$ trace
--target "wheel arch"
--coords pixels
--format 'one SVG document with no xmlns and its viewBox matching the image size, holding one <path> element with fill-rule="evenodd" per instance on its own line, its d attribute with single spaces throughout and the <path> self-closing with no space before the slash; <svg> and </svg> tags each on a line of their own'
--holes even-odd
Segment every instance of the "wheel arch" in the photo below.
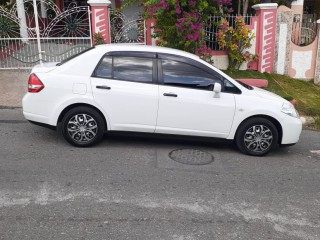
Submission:
<svg viewBox="0 0 320 240">
<path fill-rule="evenodd" d="M 104 121 L 106 128 L 107 131 L 108 129 L 108 123 L 106 118 L 102 111 L 98 108 L 90 104 L 84 103 L 76 103 L 69 105 L 63 109 L 58 118 L 57 123 L 58 124 L 60 124 L 61 123 L 63 118 L 68 111 L 73 108 L 78 107 L 89 107 L 93 109 L 99 113 L 102 117 Z"/>
<path fill-rule="evenodd" d="M 255 115 L 248 117 L 241 122 L 238 126 L 236 132 L 234 136 L 235 139 L 237 135 L 240 128 L 244 123 L 250 119 L 257 118 L 263 118 L 268 120 L 274 124 L 277 129 L 278 133 L 278 144 L 281 144 L 283 135 L 283 130 L 281 125 L 279 121 L 276 119 L 270 116 L 261 114 L 259 115 Z"/>
</svg>

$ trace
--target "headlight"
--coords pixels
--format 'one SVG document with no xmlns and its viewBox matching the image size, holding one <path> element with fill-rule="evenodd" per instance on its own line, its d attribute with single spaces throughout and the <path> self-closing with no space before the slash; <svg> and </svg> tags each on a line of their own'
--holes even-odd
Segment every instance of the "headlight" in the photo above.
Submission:
<svg viewBox="0 0 320 240">
<path fill-rule="evenodd" d="M 294 107 L 291 103 L 283 103 L 282 108 L 282 110 L 281 111 L 286 114 L 293 117 L 299 118 L 299 114 L 298 113 Z"/>
</svg>

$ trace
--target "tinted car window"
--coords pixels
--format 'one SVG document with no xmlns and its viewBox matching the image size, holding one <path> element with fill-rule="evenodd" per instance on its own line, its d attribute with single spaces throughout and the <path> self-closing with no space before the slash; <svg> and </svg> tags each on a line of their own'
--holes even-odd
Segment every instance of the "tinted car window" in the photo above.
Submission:
<svg viewBox="0 0 320 240">
<path fill-rule="evenodd" d="M 237 80 L 237 82 L 246 88 L 250 90 L 251 90 L 255 89 L 251 86 L 242 82 Z"/>
<path fill-rule="evenodd" d="M 112 57 L 107 56 L 103 58 L 95 72 L 95 76 L 97 77 L 110 78 L 112 77 Z"/>
<path fill-rule="evenodd" d="M 191 88 L 208 90 L 212 90 L 215 82 L 220 82 L 220 80 L 213 75 L 197 67 L 190 64 L 185 63 L 171 60 L 162 60 L 163 80 L 164 84 L 168 85 L 186 87 Z"/>
<path fill-rule="evenodd" d="M 129 57 L 114 57 L 113 68 L 113 78 L 119 80 L 123 80 L 139 82 L 152 82 L 153 65 L 153 61 L 151 58 Z"/>
<path fill-rule="evenodd" d="M 241 90 L 240 90 L 233 84 L 229 81 L 225 79 L 224 82 L 224 87 L 223 92 L 229 93 L 240 94 L 241 94 Z"/>
</svg>

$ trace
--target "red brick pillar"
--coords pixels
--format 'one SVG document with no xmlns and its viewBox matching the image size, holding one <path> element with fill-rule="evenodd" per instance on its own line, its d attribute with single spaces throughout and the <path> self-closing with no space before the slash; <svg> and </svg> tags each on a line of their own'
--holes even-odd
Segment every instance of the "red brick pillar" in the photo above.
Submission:
<svg viewBox="0 0 320 240">
<path fill-rule="evenodd" d="M 274 3 L 267 3 L 263 4 L 258 4 L 251 7 L 256 10 L 256 14 L 259 18 L 258 29 L 256 39 L 257 37 L 258 51 L 259 56 L 258 65 L 258 71 L 271 73 L 273 72 L 275 49 L 275 45 L 276 35 L 275 37 L 276 30 L 277 12 L 277 8 L 278 4 Z"/>
<path fill-rule="evenodd" d="M 105 44 L 106 43 L 110 43 L 110 26 L 109 7 L 112 3 L 108 0 L 90 0 L 87 2 L 90 6 L 91 10 L 91 22 L 92 32 L 93 34 L 98 33 L 100 33 L 104 39 Z"/>
</svg>

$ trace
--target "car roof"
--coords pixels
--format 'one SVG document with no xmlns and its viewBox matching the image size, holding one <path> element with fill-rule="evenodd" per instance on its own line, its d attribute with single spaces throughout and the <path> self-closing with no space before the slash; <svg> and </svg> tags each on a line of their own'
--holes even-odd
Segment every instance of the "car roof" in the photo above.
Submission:
<svg viewBox="0 0 320 240">
<path fill-rule="evenodd" d="M 128 44 L 105 44 L 101 45 L 94 46 L 99 52 L 100 48 L 102 52 L 116 51 L 137 52 L 137 51 L 155 53 L 160 53 L 177 55 L 187 57 L 193 59 L 199 60 L 199 56 L 183 51 L 171 48 L 155 46 L 142 45 Z"/>
</svg>

